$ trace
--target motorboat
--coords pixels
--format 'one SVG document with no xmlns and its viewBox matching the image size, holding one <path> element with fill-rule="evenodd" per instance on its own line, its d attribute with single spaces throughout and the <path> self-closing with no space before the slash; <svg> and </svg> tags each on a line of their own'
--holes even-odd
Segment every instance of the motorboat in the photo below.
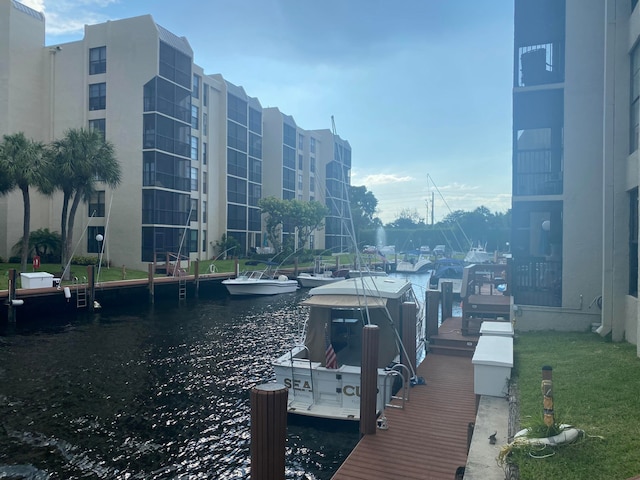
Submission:
<svg viewBox="0 0 640 480">
<path fill-rule="evenodd" d="M 327 265 L 323 263 L 320 259 L 316 259 L 314 265 L 314 271 L 310 273 L 303 272 L 298 274 L 298 281 L 303 288 L 311 288 L 326 284 L 335 282 L 346 279 L 347 270 L 341 270 L 333 271 L 329 269 Z"/>
<path fill-rule="evenodd" d="M 290 279 L 285 275 L 278 275 L 272 274 L 267 270 L 249 270 L 241 273 L 235 278 L 224 280 L 222 283 L 231 295 L 245 296 L 266 295 L 271 295 L 295 292 L 299 287 L 297 281 Z"/>
<path fill-rule="evenodd" d="M 477 247 L 472 247 L 466 255 L 463 261 L 468 264 L 477 264 L 494 263 L 494 255 L 490 254 L 484 247 L 479 246 Z"/>
<path fill-rule="evenodd" d="M 370 324 L 377 325 L 379 329 L 377 376 L 377 411 L 381 412 L 392 398 L 394 383 L 401 382 L 399 372 L 405 371 L 412 375 L 411 380 L 417 379 L 412 368 L 400 366 L 402 346 L 398 332 L 401 322 L 416 322 L 416 351 L 424 352 L 423 310 L 415 295 L 410 282 L 400 278 L 363 276 L 333 283 L 314 288 L 309 291 L 310 297 L 300 303 L 309 309 L 302 337 L 295 345 L 272 363 L 275 373 L 275 381 L 288 387 L 288 413 L 332 419 L 360 420 L 360 399 L 363 326 Z M 402 314 L 412 310 L 403 308 L 405 302 L 415 303 L 415 318 L 402 318 Z M 422 359 L 424 355 L 417 352 L 417 358 Z"/>
<path fill-rule="evenodd" d="M 405 259 L 397 262 L 396 267 L 396 272 L 401 273 L 421 273 L 426 271 L 430 269 L 433 265 L 429 257 L 421 254 L 417 257 L 408 257 Z"/>
<path fill-rule="evenodd" d="M 428 285 L 430 290 L 438 290 L 442 293 L 442 282 L 451 282 L 453 285 L 453 295 L 460 295 L 462 288 L 462 282 L 465 264 L 464 261 L 450 258 L 444 258 L 436 261 L 434 270 L 429 279 L 429 283 Z"/>
</svg>

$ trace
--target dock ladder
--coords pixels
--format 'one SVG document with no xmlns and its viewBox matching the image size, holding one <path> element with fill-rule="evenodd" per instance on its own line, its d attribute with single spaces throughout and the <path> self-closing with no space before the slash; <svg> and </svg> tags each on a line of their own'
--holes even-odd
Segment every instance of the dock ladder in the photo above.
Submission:
<svg viewBox="0 0 640 480">
<path fill-rule="evenodd" d="M 179 300 L 182 300 L 181 301 L 186 299 L 186 290 L 187 292 L 186 283 L 186 276 L 180 274 L 179 279 L 178 286 Z"/>
<path fill-rule="evenodd" d="M 76 292 L 76 304 L 77 308 L 85 308 L 87 305 L 87 280 L 84 276 L 82 285 L 77 277 L 73 277 L 73 284 L 75 288 Z"/>
</svg>

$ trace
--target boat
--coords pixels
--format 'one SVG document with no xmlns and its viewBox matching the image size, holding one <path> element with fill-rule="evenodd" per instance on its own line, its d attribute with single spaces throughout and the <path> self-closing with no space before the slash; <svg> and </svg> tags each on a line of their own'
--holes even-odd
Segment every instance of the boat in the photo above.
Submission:
<svg viewBox="0 0 640 480">
<path fill-rule="evenodd" d="M 341 270 L 333 271 L 329 269 L 327 265 L 322 262 L 321 259 L 316 259 L 314 263 L 314 271 L 311 273 L 305 273 L 305 272 L 298 274 L 298 281 L 303 288 L 310 288 L 346 279 L 346 274 L 349 273 L 345 270 Z"/>
<path fill-rule="evenodd" d="M 472 247 L 466 255 L 463 261 L 468 264 L 477 264 L 494 263 L 494 255 L 493 255 L 486 251 L 485 247 L 480 246 L 476 247 Z"/>
<path fill-rule="evenodd" d="M 453 285 L 453 295 L 460 295 L 462 288 L 462 282 L 465 264 L 464 261 L 450 258 L 444 258 L 436 261 L 434 270 L 430 276 L 428 286 L 430 290 L 437 290 L 442 291 L 442 282 L 451 282 Z"/>
<path fill-rule="evenodd" d="M 401 273 L 421 273 L 426 271 L 433 267 L 433 264 L 428 256 L 427 257 L 421 254 L 417 257 L 408 257 L 404 260 L 398 261 L 396 265 L 396 272 Z"/>
<path fill-rule="evenodd" d="M 314 288 L 309 291 L 310 297 L 300 303 L 310 308 L 301 340 L 272 363 L 275 373 L 275 381 L 288 387 L 288 413 L 306 416 L 357 421 L 360 417 L 360 402 L 362 339 L 363 326 L 373 323 L 379 327 L 379 341 L 377 375 L 377 411 L 381 412 L 391 399 L 394 382 L 399 382 L 399 372 L 410 367 L 399 367 L 401 347 L 398 331 L 401 322 L 402 304 L 408 301 L 420 306 L 410 283 L 404 279 L 388 277 L 359 277 L 333 283 Z M 417 336 L 417 350 L 423 352 L 424 345 L 423 336 L 422 309 L 418 307 L 415 320 Z M 420 382 L 411 368 L 412 381 Z M 423 358 L 423 354 L 417 353 L 417 359 Z"/>
<path fill-rule="evenodd" d="M 222 283 L 227 289 L 229 294 L 239 296 L 271 295 L 294 292 L 299 288 L 297 280 L 291 280 L 285 275 L 276 275 L 271 273 L 268 268 L 263 270 L 251 270 L 242 272 L 235 278 L 222 281 Z"/>
</svg>

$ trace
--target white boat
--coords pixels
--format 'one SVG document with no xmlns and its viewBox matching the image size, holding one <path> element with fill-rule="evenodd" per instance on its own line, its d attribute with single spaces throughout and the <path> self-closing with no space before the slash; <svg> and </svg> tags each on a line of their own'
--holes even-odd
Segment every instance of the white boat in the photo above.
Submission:
<svg viewBox="0 0 640 480">
<path fill-rule="evenodd" d="M 276 382 L 288 387 L 288 413 L 333 419 L 360 420 L 361 361 L 362 353 L 362 331 L 365 324 L 376 324 L 379 329 L 379 343 L 377 373 L 377 409 L 380 413 L 392 397 L 393 383 L 399 379 L 399 371 L 405 368 L 399 366 L 401 347 L 398 333 L 403 302 L 412 302 L 416 304 L 416 318 L 409 321 L 416 321 L 417 351 L 421 349 L 423 336 L 422 311 L 410 283 L 403 279 L 388 277 L 360 277 L 333 283 L 311 289 L 309 298 L 301 303 L 309 307 L 309 313 L 304 330 L 303 341 L 295 345 L 286 353 L 273 361 Z M 412 380 L 416 379 L 414 370 L 409 367 Z M 417 358 L 423 358 L 419 352 Z"/>
<path fill-rule="evenodd" d="M 297 280 L 291 280 L 285 275 L 280 275 L 276 276 L 272 275 L 266 270 L 256 270 L 252 271 L 243 272 L 235 278 L 221 281 L 231 295 L 240 295 L 244 296 L 257 295 L 271 295 L 294 292 L 299 288 Z"/>
<path fill-rule="evenodd" d="M 311 274 L 305 272 L 298 274 L 298 281 L 303 288 L 311 288 L 330 283 L 337 282 L 346 278 L 344 274 L 348 273 L 344 270 L 332 271 L 320 259 L 316 259 L 314 266 L 314 270 Z"/>
<path fill-rule="evenodd" d="M 464 261 L 469 264 L 475 264 L 494 263 L 494 255 L 490 254 L 484 247 L 479 246 L 477 247 L 472 247 L 466 255 Z"/>
<path fill-rule="evenodd" d="M 396 265 L 396 272 L 401 273 L 421 273 L 427 271 L 433 265 L 428 256 L 423 256 L 422 254 L 415 258 L 411 258 L 406 260 L 398 261 Z"/>
</svg>

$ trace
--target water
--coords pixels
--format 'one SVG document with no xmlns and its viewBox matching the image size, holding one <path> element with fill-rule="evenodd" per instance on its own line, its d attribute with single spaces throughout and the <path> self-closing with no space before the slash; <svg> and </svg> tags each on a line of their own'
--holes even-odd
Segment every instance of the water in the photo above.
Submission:
<svg viewBox="0 0 640 480">
<path fill-rule="evenodd" d="M 250 477 L 250 389 L 272 374 L 269 359 L 285 351 L 300 332 L 304 312 L 298 305 L 306 291 L 272 297 L 240 300 L 222 295 L 210 299 L 190 300 L 180 308 L 175 301 L 153 307 L 145 306 L 108 307 L 95 315 L 43 318 L 0 326 L 0 478 L 23 479 L 187 479 L 198 478 L 237 479 Z M 286 469 L 287 479 L 329 479 L 359 440 L 358 425 L 296 419 L 289 417 Z"/>
</svg>

